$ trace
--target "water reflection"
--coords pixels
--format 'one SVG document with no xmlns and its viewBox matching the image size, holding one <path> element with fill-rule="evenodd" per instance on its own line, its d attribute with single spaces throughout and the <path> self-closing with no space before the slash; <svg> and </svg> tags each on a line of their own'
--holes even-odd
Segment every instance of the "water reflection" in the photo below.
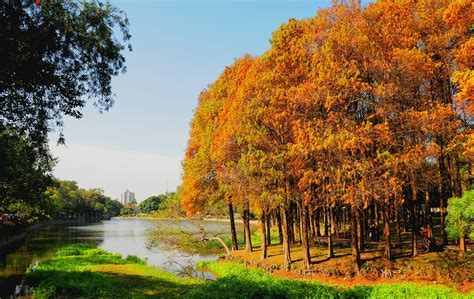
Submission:
<svg viewBox="0 0 474 299">
<path fill-rule="evenodd" d="M 95 230 L 102 230 L 103 240 L 99 247 L 108 251 L 122 254 L 123 256 L 130 255 L 135 255 L 146 259 L 148 264 L 180 274 L 189 274 L 189 267 L 194 265 L 197 260 L 216 260 L 217 254 L 203 255 L 195 254 L 191 255 L 175 250 L 169 248 L 155 247 L 150 247 L 147 237 L 149 232 L 162 227 L 168 227 L 168 221 L 128 220 L 114 219 L 92 226 L 77 228 L 84 231 Z M 197 271 L 193 271 L 194 275 L 212 278 L 210 274 Z M 177 225 L 188 226 L 187 221 L 173 222 Z"/>
<path fill-rule="evenodd" d="M 222 234 L 229 234 L 229 226 L 226 222 L 210 221 L 201 222 L 185 221 L 171 221 L 163 220 L 157 221 L 141 220 L 111 219 L 113 220 L 84 225 L 55 225 L 43 227 L 29 234 L 25 242 L 15 251 L 7 255 L 0 256 L 0 298 L 5 298 L 14 294 L 16 286 L 20 284 L 23 275 L 28 267 L 54 255 L 58 248 L 68 244 L 79 243 L 94 244 L 105 250 L 125 255 L 135 255 L 146 259 L 147 263 L 182 275 L 194 275 L 213 279 L 212 274 L 196 271 L 194 267 L 196 260 L 216 260 L 217 254 L 202 255 L 196 254 L 188 254 L 168 248 L 154 247 L 148 246 L 147 237 L 149 231 L 172 226 L 188 231 L 197 231 L 202 227 L 207 231 Z"/>
<path fill-rule="evenodd" d="M 54 255 L 58 248 L 67 244 L 76 243 L 84 243 L 100 245 L 103 240 L 98 232 L 89 231 L 92 232 L 86 236 L 73 225 L 69 226 L 59 225 L 57 226 L 49 226 L 43 227 L 29 234 L 25 242 L 15 251 L 9 254 L 0 256 L 0 298 L 4 298 L 14 294 L 16 286 L 20 284 L 23 275 L 28 267 L 36 264 L 40 261 L 48 258 Z"/>
</svg>

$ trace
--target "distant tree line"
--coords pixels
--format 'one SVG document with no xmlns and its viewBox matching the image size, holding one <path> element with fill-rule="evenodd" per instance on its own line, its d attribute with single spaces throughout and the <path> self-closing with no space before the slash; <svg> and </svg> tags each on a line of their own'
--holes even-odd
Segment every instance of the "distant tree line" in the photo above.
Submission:
<svg viewBox="0 0 474 299">
<path fill-rule="evenodd" d="M 91 189 L 84 189 L 79 187 L 76 181 L 62 181 L 49 176 L 42 176 L 35 172 L 31 178 L 33 183 L 40 178 L 48 181 L 48 184 L 39 184 L 37 189 L 25 189 L 24 193 L 15 193 L 16 196 L 26 196 L 30 194 L 34 196 L 33 198 L 27 197 L 15 198 L 9 202 L 4 199 L 9 197 L 2 197 L 2 205 L 0 211 L 0 231 L 6 235 L 20 231 L 25 227 L 39 221 L 62 219 L 74 219 L 83 218 L 106 219 L 119 215 L 123 206 L 121 203 L 106 196 L 102 189 L 95 188 Z"/>
<path fill-rule="evenodd" d="M 107 218 L 118 216 L 123 206 L 120 202 L 104 195 L 104 193 L 102 189 L 95 188 L 86 190 L 78 187 L 77 182 L 73 181 L 58 181 L 56 183 L 56 187 L 50 187 L 45 194 L 49 200 L 49 208 L 51 216 L 57 217 L 84 216 L 88 217 Z"/>
</svg>

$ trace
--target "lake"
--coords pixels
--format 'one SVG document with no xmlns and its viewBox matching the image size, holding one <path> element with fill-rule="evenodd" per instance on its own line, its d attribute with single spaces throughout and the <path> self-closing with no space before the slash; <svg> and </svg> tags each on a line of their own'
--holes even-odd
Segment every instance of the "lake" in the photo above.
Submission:
<svg viewBox="0 0 474 299">
<path fill-rule="evenodd" d="M 230 226 L 227 222 L 219 221 L 205 221 L 183 220 L 178 221 L 168 220 L 112 219 L 113 220 L 79 225 L 51 225 L 42 227 L 29 233 L 25 242 L 17 250 L 6 255 L 0 256 L 0 298 L 8 298 L 15 293 L 27 268 L 53 256 L 59 247 L 74 243 L 81 243 L 94 244 L 103 249 L 111 252 L 123 254 L 123 256 L 134 255 L 147 260 L 147 264 L 156 266 L 181 275 L 190 275 L 213 279 L 212 274 L 195 270 L 195 262 L 199 260 L 215 260 L 219 257 L 217 253 L 207 254 L 189 254 L 172 248 L 159 246 L 151 247 L 148 236 L 149 231 L 157 230 L 166 230 L 172 228 L 178 228 L 184 231 L 196 232 L 203 228 L 208 232 L 230 235 Z M 241 226 L 237 225 L 240 231 Z"/>
</svg>

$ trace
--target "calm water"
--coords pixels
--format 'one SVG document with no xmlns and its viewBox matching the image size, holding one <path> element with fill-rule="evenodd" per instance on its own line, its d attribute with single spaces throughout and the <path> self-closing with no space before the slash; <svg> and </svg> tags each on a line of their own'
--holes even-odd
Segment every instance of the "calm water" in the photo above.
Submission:
<svg viewBox="0 0 474 299">
<path fill-rule="evenodd" d="M 157 229 L 165 230 L 171 227 L 178 227 L 185 231 L 198 231 L 202 227 L 209 232 L 227 234 L 229 230 L 229 223 L 209 221 L 202 222 L 188 221 L 164 221 L 113 219 L 108 221 L 76 226 L 55 225 L 43 227 L 29 234 L 25 243 L 15 251 L 5 256 L 0 256 L 0 298 L 7 298 L 14 294 L 16 288 L 21 282 L 22 277 L 27 268 L 54 255 L 58 248 L 67 244 L 78 243 L 94 244 L 103 249 L 124 255 L 134 255 L 147 259 L 147 263 L 182 275 L 190 275 L 213 278 L 210 273 L 201 272 L 194 269 L 195 262 L 199 260 L 217 260 L 217 254 L 204 255 L 188 254 L 165 247 L 149 247 L 148 231 Z"/>
</svg>

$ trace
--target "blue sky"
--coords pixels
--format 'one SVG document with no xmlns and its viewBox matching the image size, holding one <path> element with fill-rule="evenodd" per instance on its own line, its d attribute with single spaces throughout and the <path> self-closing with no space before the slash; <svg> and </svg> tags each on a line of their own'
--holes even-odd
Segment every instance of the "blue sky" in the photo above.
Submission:
<svg viewBox="0 0 474 299">
<path fill-rule="evenodd" d="M 66 147 L 55 145 L 56 132 L 51 135 L 51 150 L 59 160 L 54 173 L 58 178 L 76 180 L 84 188 L 98 187 L 103 188 L 106 194 L 115 199 L 127 188 L 135 192 L 139 201 L 152 195 L 175 190 L 180 183 L 181 165 L 188 136 L 189 126 L 199 93 L 217 78 L 224 68 L 233 63 L 234 59 L 246 53 L 258 56 L 268 49 L 271 33 L 290 18 L 300 19 L 314 16 L 318 8 L 330 6 L 331 1 L 225 0 L 177 0 L 173 1 L 133 0 L 112 0 L 113 4 L 127 13 L 130 23 L 133 51 L 126 54 L 128 72 L 113 80 L 113 90 L 116 95 L 116 103 L 110 111 L 100 114 L 90 103 L 84 111 L 84 116 L 81 120 L 65 119 Z"/>
</svg>

